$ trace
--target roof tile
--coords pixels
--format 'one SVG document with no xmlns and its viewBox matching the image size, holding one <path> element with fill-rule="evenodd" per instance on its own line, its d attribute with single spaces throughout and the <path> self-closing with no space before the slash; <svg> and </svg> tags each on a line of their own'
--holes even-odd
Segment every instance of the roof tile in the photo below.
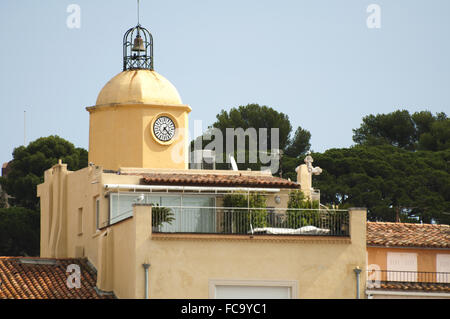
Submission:
<svg viewBox="0 0 450 319">
<path fill-rule="evenodd" d="M 115 297 L 110 294 L 99 295 L 95 290 L 96 282 L 96 275 L 95 271 L 88 263 L 87 259 L 51 259 L 18 257 L 0 257 L 0 299 L 88 299 L 110 299 Z M 81 276 L 81 288 L 69 288 L 66 283 L 68 278 L 67 267 L 71 264 L 76 264 L 80 266 Z M 53 264 L 42 264 L 41 261 L 49 261 Z"/>
<path fill-rule="evenodd" d="M 278 177 L 270 176 L 256 176 L 240 174 L 179 174 L 181 173 L 173 174 L 148 173 L 146 174 L 141 174 L 143 183 L 145 184 L 160 185 L 168 185 L 166 184 L 181 186 L 212 186 L 243 187 L 253 187 L 268 188 L 273 187 L 298 189 L 299 185 L 296 183 L 289 180 Z"/>
<path fill-rule="evenodd" d="M 381 282 L 379 286 L 375 287 L 369 287 L 367 288 L 379 290 L 394 291 L 416 291 L 431 292 L 435 292 L 450 293 L 450 283 L 433 283 L 411 282 L 399 282 L 387 281 L 385 282 Z"/>
<path fill-rule="evenodd" d="M 403 223 L 381 222 L 367 222 L 367 245 L 372 246 L 397 247 L 415 247 L 438 248 L 450 248 L 450 226 L 448 225 Z"/>
</svg>

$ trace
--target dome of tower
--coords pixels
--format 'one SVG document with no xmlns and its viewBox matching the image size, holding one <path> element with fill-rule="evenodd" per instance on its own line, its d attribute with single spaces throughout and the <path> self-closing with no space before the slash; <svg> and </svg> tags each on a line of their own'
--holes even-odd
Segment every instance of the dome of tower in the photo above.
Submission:
<svg viewBox="0 0 450 319">
<path fill-rule="evenodd" d="M 126 70 L 118 74 L 107 83 L 100 92 L 95 105 L 124 104 L 149 104 L 166 105 L 183 104 L 177 90 L 167 79 L 153 70 L 145 69 L 137 69 L 133 70 Z"/>
</svg>

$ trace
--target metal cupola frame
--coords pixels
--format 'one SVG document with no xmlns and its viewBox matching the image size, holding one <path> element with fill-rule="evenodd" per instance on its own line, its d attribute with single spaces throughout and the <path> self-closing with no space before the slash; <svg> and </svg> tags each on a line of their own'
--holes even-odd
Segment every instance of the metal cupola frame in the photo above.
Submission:
<svg viewBox="0 0 450 319">
<path fill-rule="evenodd" d="M 152 71 L 154 70 L 153 57 L 153 38 L 150 32 L 139 24 L 134 27 L 129 29 L 125 34 L 123 40 L 123 71 L 128 70 L 147 69 Z"/>
</svg>

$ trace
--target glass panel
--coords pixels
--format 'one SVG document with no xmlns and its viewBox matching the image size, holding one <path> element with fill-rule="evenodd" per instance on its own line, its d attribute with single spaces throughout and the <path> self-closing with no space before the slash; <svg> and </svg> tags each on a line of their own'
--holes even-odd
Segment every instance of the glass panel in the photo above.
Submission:
<svg viewBox="0 0 450 319">
<path fill-rule="evenodd" d="M 215 205 L 215 198 L 212 196 L 189 195 L 183 197 L 183 216 L 186 221 L 186 226 L 187 226 L 185 231 L 189 232 L 204 233 L 214 233 L 216 230 L 216 223 L 215 208 L 213 208 Z"/>
<path fill-rule="evenodd" d="M 160 210 L 152 217 L 155 217 L 153 226 L 153 231 L 164 232 L 179 232 L 212 233 L 216 232 L 216 220 L 215 197 L 202 195 L 187 195 L 183 196 L 179 195 L 168 195 L 162 196 L 151 194 L 127 193 L 110 193 L 110 222 L 115 223 L 133 215 L 133 211 L 132 204 L 139 203 L 152 204 L 155 213 L 159 207 L 171 210 L 169 216 L 174 219 L 170 221 L 166 221 L 164 210 Z M 156 217 L 162 219 L 157 221 Z"/>
<path fill-rule="evenodd" d="M 133 212 L 132 206 L 134 203 L 141 202 L 140 197 L 141 194 L 116 193 L 115 193 L 110 193 L 110 223 L 112 224 L 122 220 L 131 216 Z"/>
<path fill-rule="evenodd" d="M 161 198 L 160 196 L 150 195 L 147 194 L 146 197 L 146 204 L 151 204 L 155 206 L 157 205 L 161 205 Z"/>
<path fill-rule="evenodd" d="M 181 195 L 175 196 L 160 196 L 160 203 L 161 207 L 168 207 L 173 215 L 171 216 L 175 219 L 170 222 L 163 222 L 159 227 L 159 231 L 164 232 L 180 232 L 182 228 L 183 224 L 180 207 L 181 205 Z"/>
</svg>

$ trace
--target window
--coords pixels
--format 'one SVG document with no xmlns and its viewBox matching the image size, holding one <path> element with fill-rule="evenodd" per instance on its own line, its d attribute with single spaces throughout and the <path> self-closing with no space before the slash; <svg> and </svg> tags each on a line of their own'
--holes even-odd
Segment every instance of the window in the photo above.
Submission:
<svg viewBox="0 0 450 319">
<path fill-rule="evenodd" d="M 120 193 L 111 193 L 109 198 L 110 200 L 110 223 L 113 224 L 118 222 L 131 216 L 132 216 L 132 204 L 142 202 L 138 194 L 132 193 L 134 194 Z"/>
<path fill-rule="evenodd" d="M 436 257 L 436 266 L 437 278 L 437 282 L 444 283 L 450 283 L 450 254 L 437 254 Z"/>
<path fill-rule="evenodd" d="M 297 298 L 297 292 L 298 286 L 296 281 L 270 281 L 248 280 L 210 280 L 209 284 L 210 292 L 210 298 L 219 299 L 292 299 Z"/>
<path fill-rule="evenodd" d="M 208 233 L 215 232 L 216 227 L 215 204 L 215 197 L 210 195 L 182 195 L 180 194 L 166 195 L 146 194 L 134 193 L 110 193 L 110 218 L 111 224 L 116 223 L 133 215 L 133 204 L 138 203 L 157 205 L 170 208 L 175 219 L 170 223 L 163 223 L 160 227 L 159 231 L 164 232 L 185 232 Z"/>
<path fill-rule="evenodd" d="M 417 281 L 417 253 L 400 253 L 388 252 L 387 255 L 387 271 L 388 269 L 387 278 L 388 281 L 404 281 L 413 282 Z"/>
<path fill-rule="evenodd" d="M 99 229 L 100 225 L 100 201 L 98 197 L 95 197 L 94 200 L 94 220 L 95 230 L 93 231 L 97 231 Z"/>
<path fill-rule="evenodd" d="M 78 235 L 82 235 L 83 233 L 83 208 L 79 208 L 78 211 L 78 216 L 77 233 Z"/>
<path fill-rule="evenodd" d="M 179 200 L 182 207 L 181 209 L 175 209 L 174 214 L 175 220 L 170 224 L 164 224 L 161 230 L 163 232 L 178 232 L 201 233 L 213 233 L 216 229 L 216 219 L 214 205 L 215 207 L 215 199 L 213 196 L 197 195 L 184 195 L 179 197 Z"/>
</svg>

